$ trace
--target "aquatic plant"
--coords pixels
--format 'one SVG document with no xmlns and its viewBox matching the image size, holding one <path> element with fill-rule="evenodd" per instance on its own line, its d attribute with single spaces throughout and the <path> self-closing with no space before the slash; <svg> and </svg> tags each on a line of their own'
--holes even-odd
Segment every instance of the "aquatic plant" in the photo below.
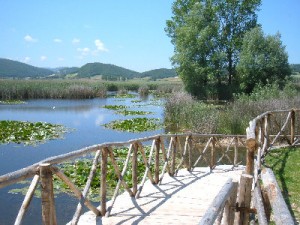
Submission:
<svg viewBox="0 0 300 225">
<path fill-rule="evenodd" d="M 43 122 L 35 122 L 37 123 L 30 122 L 18 121 L 2 120 L 0 123 L 0 143 L 4 144 L 11 143 L 15 143 L 20 144 L 22 143 L 26 145 L 33 145 L 44 142 L 48 140 L 62 138 L 63 134 L 68 131 L 64 126 Z"/>
<path fill-rule="evenodd" d="M 149 118 L 143 117 L 141 118 L 136 118 L 123 120 L 119 120 L 113 121 L 107 124 L 104 124 L 105 127 L 110 129 L 114 129 L 122 131 L 133 132 L 142 132 L 147 131 L 156 130 L 162 127 L 162 124 L 161 124 L 159 119 L 153 118 Z"/>
<path fill-rule="evenodd" d="M 124 110 L 117 111 L 118 114 L 121 114 L 125 116 L 132 115 L 146 115 L 151 114 L 151 112 L 143 111 L 128 110 L 124 109 Z"/>
<path fill-rule="evenodd" d="M 123 105 L 107 105 L 103 106 L 104 108 L 112 110 L 121 110 L 122 108 L 122 110 L 127 108 L 127 106 Z"/>
<path fill-rule="evenodd" d="M 26 102 L 25 101 L 17 100 L 3 100 L 5 101 L 0 101 L 0 104 L 7 105 L 21 104 L 25 104 Z"/>
</svg>

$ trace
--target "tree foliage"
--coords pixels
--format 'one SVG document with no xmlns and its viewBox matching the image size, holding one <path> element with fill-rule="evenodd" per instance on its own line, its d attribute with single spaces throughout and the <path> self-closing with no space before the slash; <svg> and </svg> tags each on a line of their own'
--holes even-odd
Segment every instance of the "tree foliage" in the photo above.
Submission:
<svg viewBox="0 0 300 225">
<path fill-rule="evenodd" d="M 213 93 L 220 87 L 225 85 L 229 88 L 236 80 L 236 66 L 239 60 L 239 53 L 241 49 L 243 35 L 249 30 L 256 26 L 257 22 L 257 17 L 256 12 L 261 3 L 261 0 L 251 0 L 247 1 L 233 0 L 176 0 L 172 6 L 173 15 L 171 19 L 167 21 L 166 31 L 174 46 L 174 54 L 172 61 L 176 68 L 179 75 L 183 80 L 187 90 L 194 95 L 205 97 L 212 94 L 218 94 L 220 98 L 220 93 Z"/>
<path fill-rule="evenodd" d="M 288 61 L 288 56 L 282 43 L 280 34 L 278 33 L 275 35 L 265 35 L 260 27 L 256 27 L 244 35 L 242 50 L 240 54 L 240 61 L 237 68 L 240 79 L 240 84 L 241 88 L 244 92 L 249 93 L 253 90 L 256 84 L 264 85 L 273 83 L 276 81 L 278 82 L 286 80 L 284 79 L 291 74 L 291 70 Z"/>
</svg>

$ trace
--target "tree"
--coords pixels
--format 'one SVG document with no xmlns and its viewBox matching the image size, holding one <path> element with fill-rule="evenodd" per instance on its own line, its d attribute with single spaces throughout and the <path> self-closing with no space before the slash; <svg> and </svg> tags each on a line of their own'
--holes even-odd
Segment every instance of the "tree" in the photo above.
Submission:
<svg viewBox="0 0 300 225">
<path fill-rule="evenodd" d="M 205 97 L 215 91 L 217 86 L 224 84 L 230 86 L 235 79 L 236 73 L 236 65 L 239 59 L 239 53 L 241 49 L 243 34 L 257 25 L 255 10 L 259 7 L 261 0 L 255 0 L 176 0 L 172 6 L 173 15 L 171 19 L 167 21 L 166 31 L 174 46 L 174 55 L 171 59 L 179 75 L 183 80 L 188 91 L 194 95 L 201 95 Z"/>
<path fill-rule="evenodd" d="M 285 50 L 285 45 L 284 47 L 281 40 L 281 36 L 278 32 L 276 35 L 264 35 L 261 27 L 257 27 L 245 34 L 243 41 L 242 50 L 240 54 L 240 60 L 237 69 L 240 79 L 240 86 L 242 90 L 247 93 L 251 93 L 257 83 L 258 84 L 263 85 L 284 81 L 287 76 L 291 75 L 291 70 L 288 61 L 288 55 Z"/>
</svg>

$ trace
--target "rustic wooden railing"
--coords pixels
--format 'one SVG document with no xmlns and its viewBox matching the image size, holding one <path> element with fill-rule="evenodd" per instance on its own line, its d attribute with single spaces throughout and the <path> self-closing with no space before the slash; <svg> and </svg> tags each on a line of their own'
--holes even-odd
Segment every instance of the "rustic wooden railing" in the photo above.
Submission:
<svg viewBox="0 0 300 225">
<path fill-rule="evenodd" d="M 124 142 L 105 143 L 88 147 L 62 155 L 49 158 L 23 169 L 0 176 L 0 188 L 22 181 L 29 178 L 33 178 L 16 219 L 14 224 L 21 224 L 24 216 L 34 194 L 35 190 L 40 182 L 42 194 L 41 197 L 42 219 L 44 224 L 48 225 L 57 224 L 53 186 L 53 176 L 54 174 L 66 184 L 79 200 L 79 202 L 71 223 L 76 225 L 84 205 L 98 216 L 109 216 L 111 210 L 118 195 L 121 186 L 128 192 L 130 196 L 138 198 L 143 188 L 143 186 L 147 178 L 155 185 L 161 182 L 166 172 L 174 177 L 180 168 L 185 168 L 190 171 L 197 166 L 207 166 L 212 170 L 218 165 L 228 164 L 234 167 L 239 165 L 243 159 L 246 151 L 245 136 L 240 135 L 210 135 L 189 133 L 187 134 L 170 134 L 160 135 L 132 140 Z M 81 158 L 92 153 L 94 157 L 89 175 L 87 181 L 83 190 L 81 190 L 66 176 L 58 165 L 69 161 L 76 158 Z M 111 201 L 111 205 L 107 207 L 107 170 L 109 163 L 113 166 L 115 175 L 118 179 Z M 96 208 L 89 200 L 87 196 L 90 189 L 92 180 L 96 176 L 100 177 L 100 207 Z M 113 150 L 120 147 L 125 147 L 128 149 L 127 156 L 122 168 L 118 167 L 116 156 Z M 141 183 L 138 185 L 138 177 L 139 171 L 137 167 L 137 157 L 142 156 L 143 165 L 145 171 Z M 132 170 L 132 187 L 123 179 L 128 169 L 130 159 Z M 99 175 L 96 170 L 99 163 L 101 168 Z M 147 146 L 151 146 L 148 151 L 146 155 L 146 150 Z"/>
<path fill-rule="evenodd" d="M 295 146 L 300 144 L 300 125 L 299 121 L 300 117 L 300 109 L 293 109 L 291 110 L 281 110 L 266 112 L 258 116 L 249 123 L 249 127 L 247 129 L 247 163 L 246 172 L 254 177 L 253 188 L 253 200 L 256 211 L 259 224 L 269 224 L 271 209 L 273 212 L 275 224 L 295 224 L 295 223 L 282 196 L 281 192 L 271 169 L 263 168 L 265 157 L 274 149 L 290 146 Z"/>
</svg>

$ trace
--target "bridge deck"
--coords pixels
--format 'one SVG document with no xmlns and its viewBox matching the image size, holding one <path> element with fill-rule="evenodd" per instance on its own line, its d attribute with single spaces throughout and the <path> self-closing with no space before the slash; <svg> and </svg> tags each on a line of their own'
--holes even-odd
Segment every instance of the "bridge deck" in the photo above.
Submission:
<svg viewBox="0 0 300 225">
<path fill-rule="evenodd" d="M 176 224 L 198 224 L 209 206 L 222 187 L 229 178 L 238 181 L 241 174 L 244 168 L 240 167 L 230 171 L 224 170 L 224 167 L 217 167 L 211 174 L 207 168 L 195 168 L 193 172 L 189 172 L 181 169 L 176 177 L 165 176 L 161 185 L 153 185 L 147 180 L 139 199 L 131 198 L 128 193 L 124 193 L 118 197 L 111 212 L 111 216 L 107 218 L 103 217 L 96 218 L 92 212 L 88 212 L 81 216 L 78 224 L 82 225 L 89 224 Z M 110 201 L 107 205 L 110 206 Z"/>
</svg>

